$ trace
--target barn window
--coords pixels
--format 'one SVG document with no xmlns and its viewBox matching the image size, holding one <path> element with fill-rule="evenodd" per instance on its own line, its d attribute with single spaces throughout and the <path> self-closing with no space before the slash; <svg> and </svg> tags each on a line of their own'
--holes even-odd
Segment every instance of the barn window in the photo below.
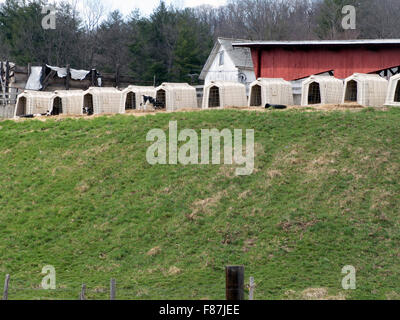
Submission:
<svg viewBox="0 0 400 320">
<path fill-rule="evenodd" d="M 252 88 L 251 92 L 250 105 L 253 106 L 257 106 L 257 107 L 262 105 L 261 92 L 261 86 L 257 85 L 254 85 Z"/>
<path fill-rule="evenodd" d="M 134 92 L 130 92 L 127 94 L 125 106 L 125 110 L 135 110 L 136 108 L 136 94 Z"/>
<path fill-rule="evenodd" d="M 159 107 L 166 108 L 166 91 L 162 89 L 161 89 L 157 91 L 156 96 L 156 102 Z"/>
<path fill-rule="evenodd" d="M 220 97 L 219 88 L 215 86 L 214 86 L 209 89 L 209 108 L 218 107 L 220 107 Z"/>
<path fill-rule="evenodd" d="M 356 102 L 357 100 L 357 82 L 353 80 L 352 80 L 347 83 L 345 95 L 345 101 L 348 102 Z"/>
<path fill-rule="evenodd" d="M 319 83 L 316 82 L 312 82 L 309 86 L 308 100 L 308 104 L 320 104 L 321 102 L 321 96 L 320 87 Z"/>
<path fill-rule="evenodd" d="M 60 97 L 56 97 L 53 102 L 53 106 L 52 115 L 58 115 L 63 113 L 62 104 L 62 99 Z"/>
<path fill-rule="evenodd" d="M 395 93 L 394 102 L 400 102 L 400 81 L 398 81 L 397 84 Z"/>
<path fill-rule="evenodd" d="M 27 99 L 25 97 L 21 97 L 18 101 L 18 103 L 16 111 L 16 116 L 21 116 L 26 115 Z"/>
<path fill-rule="evenodd" d="M 87 111 L 88 116 L 89 115 L 92 115 L 94 112 L 93 98 L 92 94 L 86 94 L 84 97 L 84 107 Z"/>
<path fill-rule="evenodd" d="M 224 65 L 224 51 L 221 51 L 219 55 L 219 64 L 220 66 Z"/>
</svg>

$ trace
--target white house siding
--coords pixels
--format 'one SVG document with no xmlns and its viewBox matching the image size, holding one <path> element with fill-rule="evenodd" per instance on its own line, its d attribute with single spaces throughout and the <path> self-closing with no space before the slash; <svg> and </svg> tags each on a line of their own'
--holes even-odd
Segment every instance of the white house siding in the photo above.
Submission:
<svg viewBox="0 0 400 320">
<path fill-rule="evenodd" d="M 212 81 L 229 81 L 238 82 L 239 71 L 227 53 L 221 47 L 221 49 L 216 56 L 210 68 L 207 73 L 205 80 L 205 85 L 208 85 Z M 224 64 L 219 66 L 219 59 L 221 51 L 224 51 Z"/>
<path fill-rule="evenodd" d="M 218 38 L 218 39 L 200 75 L 200 79 L 204 80 L 206 86 L 212 81 L 219 81 L 236 82 L 245 84 L 248 95 L 250 84 L 256 80 L 250 50 L 241 48 L 233 48 L 232 43 L 235 39 Z M 220 65 L 220 56 L 221 52 L 224 52 L 223 64 Z M 239 80 L 241 74 L 245 74 L 245 83 Z"/>
</svg>

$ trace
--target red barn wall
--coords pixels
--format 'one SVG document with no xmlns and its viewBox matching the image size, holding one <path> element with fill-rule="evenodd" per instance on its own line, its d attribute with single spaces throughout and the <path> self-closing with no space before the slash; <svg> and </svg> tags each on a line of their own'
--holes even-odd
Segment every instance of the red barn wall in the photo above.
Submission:
<svg viewBox="0 0 400 320">
<path fill-rule="evenodd" d="M 346 48 L 337 49 L 319 48 L 300 49 L 298 48 L 289 49 L 275 48 L 270 49 L 256 48 L 251 48 L 255 72 L 257 77 L 274 78 L 283 78 L 289 81 L 304 78 L 314 74 L 317 74 L 333 70 L 336 78 L 345 78 L 356 72 L 361 73 L 370 73 L 394 67 L 400 66 L 400 48 L 379 48 L 369 49 L 356 47 L 352 48 Z"/>
</svg>

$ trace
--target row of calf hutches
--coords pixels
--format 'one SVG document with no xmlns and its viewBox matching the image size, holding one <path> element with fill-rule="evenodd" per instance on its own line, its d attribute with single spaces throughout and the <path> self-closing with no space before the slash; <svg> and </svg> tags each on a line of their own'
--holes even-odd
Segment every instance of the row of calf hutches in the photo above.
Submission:
<svg viewBox="0 0 400 320">
<path fill-rule="evenodd" d="M 149 111 L 144 109 L 148 106 L 144 102 L 144 96 L 152 97 L 168 111 L 174 111 L 186 108 L 198 108 L 196 89 L 188 84 L 184 83 L 164 83 L 156 88 L 148 86 L 131 86 L 121 91 L 115 88 L 92 87 L 85 91 L 79 90 L 63 90 L 52 92 L 32 91 L 26 90 L 18 96 L 15 112 L 15 116 L 21 116 L 29 114 L 43 114 L 49 112 L 55 115 L 61 114 L 70 115 L 83 115 L 83 107 L 95 114 L 106 114 L 123 113 L 131 109 Z M 330 76 L 312 76 L 303 81 L 301 105 L 356 103 L 365 106 L 380 106 L 387 105 L 400 106 L 400 75 L 393 76 L 389 82 L 378 75 L 372 74 L 360 74 L 356 73 L 343 81 Z M 204 87 L 202 109 L 232 107 L 263 107 L 267 104 L 293 105 L 293 99 L 292 84 L 282 79 L 269 79 L 259 78 L 250 85 L 249 98 L 247 99 L 245 85 L 235 82 L 213 81 Z"/>
<path fill-rule="evenodd" d="M 337 79 L 332 76 L 312 76 L 303 81 L 302 88 L 302 98 L 301 105 L 304 106 L 319 104 L 336 104 L 357 103 L 363 106 L 372 106 L 379 107 L 389 103 L 391 94 L 390 89 L 388 92 L 388 81 L 376 74 L 362 74 L 356 73 L 349 77 L 344 81 Z M 393 82 L 395 81 L 395 77 L 393 77 Z"/>
<path fill-rule="evenodd" d="M 138 86 L 130 86 L 122 91 L 111 87 L 92 87 L 85 91 L 79 90 L 63 90 L 52 92 L 36 91 L 26 90 L 18 96 L 14 116 L 18 116 L 50 113 L 54 115 L 64 114 L 65 115 L 82 115 L 84 108 L 92 114 L 121 114 L 131 109 L 140 110 L 145 110 L 144 96 L 149 96 L 158 100 L 164 107 L 168 111 L 175 111 L 184 108 L 198 108 L 197 101 L 196 89 L 188 84 L 182 83 L 163 83 L 159 88 Z"/>
</svg>

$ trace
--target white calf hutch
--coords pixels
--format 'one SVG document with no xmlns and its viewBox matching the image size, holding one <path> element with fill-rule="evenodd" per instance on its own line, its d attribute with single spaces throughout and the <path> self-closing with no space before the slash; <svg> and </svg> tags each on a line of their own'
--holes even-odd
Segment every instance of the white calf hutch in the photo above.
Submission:
<svg viewBox="0 0 400 320">
<path fill-rule="evenodd" d="M 161 104 L 167 111 L 173 111 L 186 108 L 198 108 L 197 99 L 196 89 L 188 84 L 186 83 L 164 83 L 156 88 L 156 98 L 157 102 Z"/>
<path fill-rule="evenodd" d="M 22 93 L 18 95 L 14 116 L 16 117 L 21 116 L 33 114 L 43 114 L 49 112 L 52 108 L 52 103 L 54 94 L 53 92 L 49 92 L 33 91 L 27 90 Z"/>
<path fill-rule="evenodd" d="M 121 101 L 122 93 L 120 90 L 113 88 L 106 88 L 92 87 L 84 92 L 84 107 L 89 109 L 91 111 L 88 113 L 99 114 L 108 114 L 125 113 L 125 107 L 121 105 Z"/>
<path fill-rule="evenodd" d="M 293 98 L 292 85 L 291 83 L 280 78 L 260 78 L 250 84 L 250 90 L 248 102 L 248 107 L 265 107 L 266 104 L 293 105 Z"/>
<path fill-rule="evenodd" d="M 385 105 L 394 106 L 400 106 L 400 74 L 391 77 L 389 82 L 387 95 Z"/>
<path fill-rule="evenodd" d="M 149 86 L 130 86 L 122 91 L 121 103 L 121 107 L 125 110 L 145 110 L 144 101 L 143 96 L 149 96 L 155 99 L 156 95 L 156 88 Z"/>
<path fill-rule="evenodd" d="M 51 109 L 50 110 L 53 115 L 65 114 L 66 115 L 83 115 L 84 96 L 84 92 L 81 90 L 58 90 L 60 91 L 55 91 L 52 97 Z"/>
<path fill-rule="evenodd" d="M 301 105 L 304 106 L 320 104 L 339 104 L 342 102 L 343 92 L 343 81 L 335 78 L 332 76 L 320 76 L 314 75 L 303 81 L 302 86 L 302 92 Z"/>
<path fill-rule="evenodd" d="M 223 81 L 212 81 L 204 87 L 202 108 L 205 109 L 213 108 L 236 107 L 243 107 L 247 106 L 246 86 L 240 83 Z"/>
<path fill-rule="evenodd" d="M 375 107 L 384 106 L 388 88 L 388 81 L 378 75 L 374 74 L 361 74 L 357 73 L 345 79 L 345 85 L 344 92 L 342 100 L 343 103 L 356 102 L 363 106 L 371 106 Z"/>
</svg>

